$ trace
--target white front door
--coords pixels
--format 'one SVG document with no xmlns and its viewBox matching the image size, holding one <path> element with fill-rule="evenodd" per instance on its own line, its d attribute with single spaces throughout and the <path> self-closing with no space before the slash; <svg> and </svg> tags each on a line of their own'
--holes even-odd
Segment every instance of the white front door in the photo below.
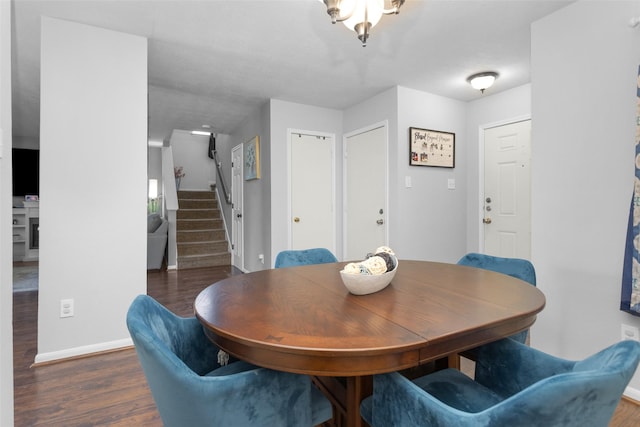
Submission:
<svg viewBox="0 0 640 427">
<path fill-rule="evenodd" d="M 239 144 L 232 149 L 231 157 L 232 165 L 231 195 L 232 203 L 232 257 L 232 265 L 244 271 L 243 235 L 243 144 Z"/>
<path fill-rule="evenodd" d="M 489 255 L 530 259 L 531 233 L 531 198 L 530 194 L 531 166 L 531 120 L 527 120 L 484 130 L 484 156 L 485 160 L 484 187 L 484 252 Z"/>
<path fill-rule="evenodd" d="M 364 130 L 360 130 L 345 136 L 345 187 L 344 191 L 345 227 L 345 255 L 344 260 L 363 260 L 368 253 L 374 252 L 379 246 L 387 245 L 387 184 L 388 180 L 387 159 L 387 127 L 386 123 Z"/>
<path fill-rule="evenodd" d="M 307 134 L 302 132 L 290 132 L 290 168 L 291 172 L 290 185 L 290 249 L 305 249 L 319 247 L 327 248 L 335 254 L 335 196 L 334 137 L 330 135 Z"/>
</svg>

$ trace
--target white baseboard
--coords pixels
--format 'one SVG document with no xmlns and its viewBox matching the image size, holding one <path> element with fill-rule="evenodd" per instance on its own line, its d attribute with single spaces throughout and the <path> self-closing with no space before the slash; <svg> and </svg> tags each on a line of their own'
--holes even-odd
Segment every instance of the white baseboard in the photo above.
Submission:
<svg viewBox="0 0 640 427">
<path fill-rule="evenodd" d="M 625 396 L 636 401 L 640 402 L 640 390 L 630 387 L 626 387 L 625 391 L 624 392 L 624 396 Z"/>
<path fill-rule="evenodd" d="M 125 339 L 78 347 L 57 351 L 45 353 L 38 353 L 35 358 L 35 363 L 38 364 L 81 356 L 124 348 L 133 346 L 132 338 L 127 338 Z"/>
</svg>

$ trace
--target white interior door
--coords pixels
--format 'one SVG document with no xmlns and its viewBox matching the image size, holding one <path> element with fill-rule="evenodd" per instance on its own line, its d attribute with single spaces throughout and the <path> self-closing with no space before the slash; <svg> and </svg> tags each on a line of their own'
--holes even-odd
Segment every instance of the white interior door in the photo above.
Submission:
<svg viewBox="0 0 640 427">
<path fill-rule="evenodd" d="M 312 135 L 294 132 L 290 134 L 290 201 L 291 205 L 290 214 L 290 240 L 292 249 L 304 249 L 318 247 L 324 247 L 335 253 L 335 209 L 334 150 L 335 140 L 333 136 L 323 135 Z"/>
<path fill-rule="evenodd" d="M 345 198 L 344 202 L 345 212 L 345 260 L 360 260 L 380 246 L 387 244 L 387 218 L 388 204 L 387 200 L 388 186 L 387 143 L 387 125 L 383 124 L 364 131 L 358 131 L 345 137 Z"/>
<path fill-rule="evenodd" d="M 531 120 L 527 120 L 484 130 L 484 155 L 485 159 L 484 188 L 484 249 L 487 254 L 507 257 L 530 258 L 531 234 L 531 198 L 530 194 L 531 168 Z"/>
<path fill-rule="evenodd" d="M 231 157 L 232 163 L 231 197 L 232 201 L 232 234 L 231 238 L 232 242 L 232 264 L 239 269 L 244 270 L 243 233 L 243 144 L 239 144 L 232 149 Z"/>
</svg>

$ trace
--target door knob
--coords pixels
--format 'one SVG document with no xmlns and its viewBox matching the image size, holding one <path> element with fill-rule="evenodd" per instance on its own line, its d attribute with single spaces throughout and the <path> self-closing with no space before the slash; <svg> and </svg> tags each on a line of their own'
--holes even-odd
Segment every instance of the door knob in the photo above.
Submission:
<svg viewBox="0 0 640 427">
<path fill-rule="evenodd" d="M 380 219 L 375 222 L 379 225 L 380 225 L 384 224 L 384 220 L 382 219 Z"/>
<path fill-rule="evenodd" d="M 484 218 L 483 221 L 484 224 L 490 224 L 492 223 L 492 219 L 490 218 Z"/>
<path fill-rule="evenodd" d="M 300 223 L 300 219 L 299 217 L 295 217 L 293 218 L 294 222 L 298 223 L 299 221 Z"/>
<path fill-rule="evenodd" d="M 238 218 L 241 218 L 243 216 L 241 215 L 243 214 L 240 213 L 236 214 L 237 219 Z"/>
</svg>

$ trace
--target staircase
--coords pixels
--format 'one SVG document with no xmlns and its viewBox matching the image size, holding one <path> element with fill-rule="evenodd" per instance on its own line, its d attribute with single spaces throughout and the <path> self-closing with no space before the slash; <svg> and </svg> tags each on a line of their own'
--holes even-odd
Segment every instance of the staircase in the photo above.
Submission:
<svg viewBox="0 0 640 427">
<path fill-rule="evenodd" d="M 187 269 L 225 265 L 231 265 L 231 255 L 228 251 L 228 245 L 222 220 L 216 197 L 216 193 L 212 191 L 178 191 L 178 198 L 179 208 L 176 219 L 177 258 L 178 269 Z"/>
</svg>

